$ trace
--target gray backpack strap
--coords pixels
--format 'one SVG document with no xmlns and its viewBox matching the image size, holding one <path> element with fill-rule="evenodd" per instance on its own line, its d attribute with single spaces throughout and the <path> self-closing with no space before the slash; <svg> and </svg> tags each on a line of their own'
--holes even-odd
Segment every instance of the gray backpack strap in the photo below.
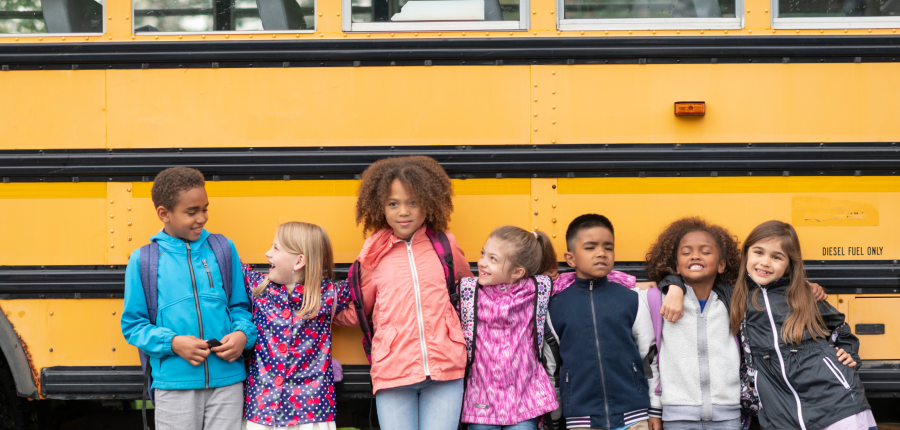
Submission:
<svg viewBox="0 0 900 430">
<path fill-rule="evenodd" d="M 227 239 L 223 235 L 217 234 L 211 234 L 207 240 L 215 255 L 222 279 L 226 297 L 226 301 L 230 303 L 230 299 L 232 291 L 233 282 L 232 275 L 232 264 L 233 264 L 231 248 Z"/>
</svg>

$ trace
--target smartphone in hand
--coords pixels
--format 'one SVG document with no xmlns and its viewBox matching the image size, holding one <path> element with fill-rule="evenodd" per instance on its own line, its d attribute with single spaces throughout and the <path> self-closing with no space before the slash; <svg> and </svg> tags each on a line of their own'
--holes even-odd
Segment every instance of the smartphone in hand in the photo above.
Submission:
<svg viewBox="0 0 900 430">
<path fill-rule="evenodd" d="M 222 344 L 219 340 L 215 339 L 212 339 L 207 341 L 207 344 L 209 348 L 217 347 L 222 345 Z"/>
</svg>

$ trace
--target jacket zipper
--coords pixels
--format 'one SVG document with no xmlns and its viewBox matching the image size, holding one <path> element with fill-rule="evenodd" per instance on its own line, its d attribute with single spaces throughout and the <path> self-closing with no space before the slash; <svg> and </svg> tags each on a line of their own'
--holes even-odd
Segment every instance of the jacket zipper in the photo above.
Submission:
<svg viewBox="0 0 900 430">
<path fill-rule="evenodd" d="M 797 406 L 797 413 L 801 430 L 806 430 L 802 413 L 800 400 L 798 394 L 788 380 L 786 373 L 785 366 L 778 342 L 778 335 L 777 330 L 771 310 L 766 288 L 762 287 L 761 288 L 763 292 L 766 306 L 766 310 L 772 331 L 775 351 L 778 357 L 781 371 L 784 381 L 794 396 Z"/>
<path fill-rule="evenodd" d="M 427 349 L 425 341 L 424 324 L 423 313 L 422 308 L 420 287 L 412 247 L 412 243 L 415 235 L 413 235 L 408 242 L 405 242 L 407 246 L 409 264 L 412 276 L 415 295 L 416 305 L 417 320 L 419 331 L 419 337 L 423 360 L 424 370 L 426 377 L 430 375 L 428 360 Z"/>
<path fill-rule="evenodd" d="M 197 311 L 199 330 L 200 338 L 205 340 L 205 337 L 203 333 L 203 327 L 201 310 L 199 302 L 199 296 L 192 262 L 191 247 L 189 242 L 185 242 L 187 252 L 189 269 L 190 273 L 195 301 L 196 313 Z M 209 388 L 209 376 L 208 361 L 204 360 L 203 364 L 204 368 L 205 388 Z"/>
<path fill-rule="evenodd" d="M 590 298 L 592 317 L 592 321 L 595 343 L 603 389 L 603 396 L 606 419 L 606 428 L 612 428 L 610 421 L 608 402 L 606 390 L 605 376 L 603 368 L 601 351 L 599 341 L 599 334 L 596 319 L 596 314 L 593 296 L 593 282 L 591 279 L 589 286 Z"/>
<path fill-rule="evenodd" d="M 210 269 L 209 268 L 206 260 L 202 260 L 202 263 L 206 272 L 208 276 L 210 288 L 211 290 L 214 289 L 214 286 Z"/>
</svg>

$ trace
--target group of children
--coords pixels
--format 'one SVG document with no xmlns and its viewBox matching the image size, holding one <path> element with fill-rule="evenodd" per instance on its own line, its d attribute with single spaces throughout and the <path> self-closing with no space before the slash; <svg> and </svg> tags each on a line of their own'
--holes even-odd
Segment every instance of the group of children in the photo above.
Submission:
<svg viewBox="0 0 900 430">
<path fill-rule="evenodd" d="M 368 236 L 347 281 L 334 281 L 332 247 L 322 227 L 293 221 L 280 225 L 266 257 L 271 267 L 265 275 L 241 264 L 232 241 L 205 231 L 208 201 L 201 172 L 181 166 L 165 170 L 155 178 L 151 195 L 164 229 L 131 256 L 126 273 L 125 309 L 121 321 L 124 337 L 145 355 L 156 409 L 156 428 L 335 430 L 334 368 L 331 357 L 331 324 L 362 326 L 381 429 L 453 430 L 462 424 L 473 430 L 534 430 L 542 426 L 575 429 L 745 429 L 755 414 L 762 429 L 872 430 L 876 427 L 856 370 L 859 342 L 817 285 L 806 282 L 798 236 L 790 224 L 771 220 L 753 229 L 741 248 L 728 230 L 695 217 L 678 220 L 666 228 L 647 254 L 647 275 L 659 287 L 635 284 L 635 277 L 615 271 L 615 235 L 611 221 L 596 213 L 579 216 L 567 226 L 565 260 L 574 272 L 557 274 L 557 255 L 547 234 L 506 225 L 491 232 L 482 249 L 476 278 L 448 226 L 453 209 L 451 180 L 434 159 L 416 156 L 385 159 L 372 164 L 361 176 L 356 218 Z"/>
</svg>

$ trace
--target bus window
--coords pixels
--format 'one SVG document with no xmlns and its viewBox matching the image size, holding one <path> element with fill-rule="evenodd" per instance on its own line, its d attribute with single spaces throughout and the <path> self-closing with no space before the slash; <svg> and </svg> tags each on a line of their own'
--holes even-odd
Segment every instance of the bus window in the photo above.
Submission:
<svg viewBox="0 0 900 430">
<path fill-rule="evenodd" d="M 313 31 L 315 27 L 315 0 L 133 0 L 135 33 L 159 32 L 164 33 L 179 33 L 244 32 Z"/>
<path fill-rule="evenodd" d="M 895 28 L 900 26 L 900 2 L 893 0 L 772 0 L 773 18 L 773 28 L 796 29 L 860 28 Z"/>
<path fill-rule="evenodd" d="M 92 0 L 0 0 L 0 34 L 26 34 L 39 33 L 43 34 L 104 33 L 103 6 L 100 2 Z"/>
<path fill-rule="evenodd" d="M 559 26 L 561 30 L 628 30 L 669 29 L 741 29 L 742 0 L 563 0 L 564 12 L 559 18 Z"/>
<path fill-rule="evenodd" d="M 401 31 L 424 30 L 526 30 L 528 14 L 520 14 L 520 9 L 528 10 L 528 0 L 343 0 L 345 12 L 344 31 L 387 31 L 394 30 Z"/>
</svg>

